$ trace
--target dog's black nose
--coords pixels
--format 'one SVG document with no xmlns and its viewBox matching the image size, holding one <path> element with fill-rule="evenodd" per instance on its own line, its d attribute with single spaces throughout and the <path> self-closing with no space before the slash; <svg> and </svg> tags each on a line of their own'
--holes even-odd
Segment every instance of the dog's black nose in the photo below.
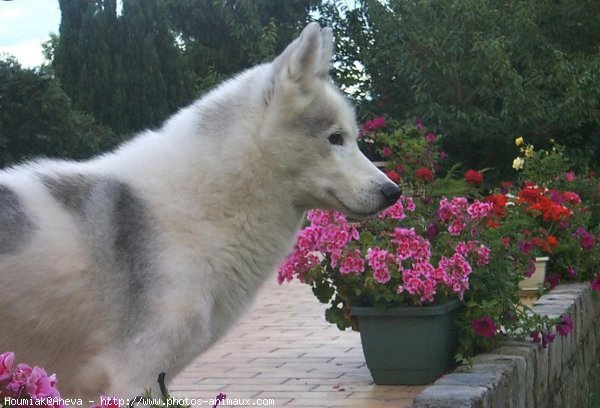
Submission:
<svg viewBox="0 0 600 408">
<path fill-rule="evenodd" d="M 391 183 L 387 183 L 380 190 L 386 201 L 388 205 L 391 205 L 395 203 L 400 197 L 402 193 L 401 189 L 396 185 Z"/>
</svg>

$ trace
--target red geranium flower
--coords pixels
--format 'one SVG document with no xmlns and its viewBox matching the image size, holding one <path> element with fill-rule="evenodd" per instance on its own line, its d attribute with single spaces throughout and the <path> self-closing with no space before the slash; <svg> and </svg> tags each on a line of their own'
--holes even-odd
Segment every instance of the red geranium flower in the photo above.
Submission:
<svg viewBox="0 0 600 408">
<path fill-rule="evenodd" d="M 545 242 L 541 239 L 543 238 L 537 237 L 533 237 L 531 241 L 533 244 L 535 246 L 539 248 L 544 248 Z"/>
<path fill-rule="evenodd" d="M 434 176 L 433 172 L 427 168 L 423 167 L 419 167 L 421 168 L 417 169 L 415 174 L 417 178 L 421 180 L 430 182 L 433 180 Z"/>
<path fill-rule="evenodd" d="M 544 221 L 559 221 L 563 219 L 571 217 L 572 213 L 569 209 L 557 203 L 547 196 L 543 194 L 543 189 L 529 185 L 521 190 L 518 195 L 519 200 L 520 202 L 529 204 L 529 209 L 539 213 L 542 217 Z M 575 197 L 571 197 L 571 199 L 575 199 Z"/>
<path fill-rule="evenodd" d="M 489 338 L 493 337 L 496 331 L 496 326 L 492 318 L 488 316 L 483 316 L 483 317 L 472 320 L 472 327 L 476 334 L 483 337 Z"/>
<path fill-rule="evenodd" d="M 474 170 L 469 170 L 465 173 L 464 177 L 467 182 L 475 186 L 476 186 L 480 185 L 483 181 L 483 175 L 481 172 Z"/>
<path fill-rule="evenodd" d="M 399 184 L 401 180 L 401 178 L 399 174 L 395 171 L 391 170 L 387 172 L 386 173 L 387 177 L 391 180 L 397 184 Z"/>
<path fill-rule="evenodd" d="M 541 191 L 533 186 L 527 186 L 520 191 L 518 195 L 519 200 L 523 202 L 529 203 L 531 204 L 539 202 L 543 198 Z"/>
<path fill-rule="evenodd" d="M 488 202 L 493 204 L 492 211 L 495 215 L 502 217 L 505 213 L 505 208 L 507 205 L 508 201 L 507 197 L 503 194 L 495 194 L 493 195 L 489 195 L 484 197 L 483 201 Z"/>
<path fill-rule="evenodd" d="M 491 229 L 499 228 L 500 227 L 500 223 L 497 220 L 493 219 L 487 219 L 486 222 L 487 227 Z"/>
<path fill-rule="evenodd" d="M 571 217 L 572 214 L 571 211 L 564 207 L 553 202 L 548 197 L 543 197 L 543 199 L 536 203 L 531 205 L 530 209 L 539 211 L 542 215 L 544 221 L 559 221 L 562 219 Z"/>
<path fill-rule="evenodd" d="M 549 249 L 551 249 L 547 252 L 550 252 L 558 246 L 558 241 L 557 237 L 553 235 L 549 235 L 546 241 Z"/>
</svg>

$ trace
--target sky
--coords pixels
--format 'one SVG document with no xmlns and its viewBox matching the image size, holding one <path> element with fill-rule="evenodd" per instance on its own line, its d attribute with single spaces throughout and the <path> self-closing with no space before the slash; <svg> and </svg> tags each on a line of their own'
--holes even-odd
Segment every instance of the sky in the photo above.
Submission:
<svg viewBox="0 0 600 408">
<path fill-rule="evenodd" d="M 30 67 L 41 65 L 44 61 L 41 44 L 48 40 L 51 32 L 58 33 L 60 21 L 60 10 L 57 0 L 20 0 L 0 1 L 0 53 L 7 53 L 16 57 L 23 66 Z"/>
</svg>

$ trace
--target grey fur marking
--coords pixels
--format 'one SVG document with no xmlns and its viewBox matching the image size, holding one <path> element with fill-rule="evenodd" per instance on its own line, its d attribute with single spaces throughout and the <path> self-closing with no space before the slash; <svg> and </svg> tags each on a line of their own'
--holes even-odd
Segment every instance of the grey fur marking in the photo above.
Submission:
<svg viewBox="0 0 600 408">
<path fill-rule="evenodd" d="M 32 221 L 27 215 L 18 196 L 14 192 L 4 185 L 0 185 L 0 254 L 16 253 L 22 246 L 26 244 L 35 227 Z"/>
<path fill-rule="evenodd" d="M 290 128 L 295 129 L 301 129 L 307 135 L 313 137 L 318 137 L 331 128 L 336 124 L 338 113 L 335 107 L 329 106 L 325 104 L 320 100 L 316 100 L 297 116 L 293 120 L 290 124 Z"/>
<path fill-rule="evenodd" d="M 114 251 L 116 255 L 116 260 L 120 267 L 131 272 L 130 289 L 132 293 L 143 288 L 145 284 L 146 273 L 150 268 L 152 264 L 150 257 L 150 244 L 152 239 L 148 216 L 141 200 L 135 196 L 127 185 L 120 183 L 115 186 L 115 204 L 112 222 L 115 227 L 114 246 Z"/>
<path fill-rule="evenodd" d="M 89 198 L 92 188 L 99 180 L 78 174 L 77 175 L 63 176 L 56 178 L 52 178 L 48 176 L 41 176 L 42 182 L 57 201 L 67 209 L 76 213 L 79 215 L 83 215 L 86 203 Z"/>
<path fill-rule="evenodd" d="M 141 306 L 144 296 L 155 282 L 154 269 L 155 255 L 153 221 L 142 201 L 127 184 L 110 178 L 79 175 L 53 177 L 42 177 L 42 181 L 56 200 L 66 209 L 79 218 L 81 227 L 94 260 L 98 266 L 99 274 L 94 277 L 103 290 L 113 292 L 108 298 L 114 298 L 115 292 L 128 310 L 127 315 L 133 316 L 136 320 L 142 320 L 141 311 L 145 309 Z M 133 325 L 134 321 L 127 324 Z"/>
</svg>

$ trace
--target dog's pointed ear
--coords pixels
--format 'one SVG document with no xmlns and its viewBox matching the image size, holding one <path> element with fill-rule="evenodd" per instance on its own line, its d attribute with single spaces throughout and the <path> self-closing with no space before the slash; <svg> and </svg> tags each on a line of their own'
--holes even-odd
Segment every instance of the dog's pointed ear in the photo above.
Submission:
<svg viewBox="0 0 600 408">
<path fill-rule="evenodd" d="M 322 31 L 317 23 L 314 22 L 307 25 L 303 30 L 299 37 L 290 44 L 273 62 L 273 86 L 277 86 L 280 82 L 290 81 L 300 85 L 302 89 L 306 91 L 315 83 L 315 79 L 325 77 L 328 75 L 331 57 L 333 52 L 333 35 L 331 29 L 327 28 Z"/>
<path fill-rule="evenodd" d="M 321 37 L 321 49 L 320 68 L 318 74 L 323 77 L 328 77 L 331 61 L 333 55 L 334 45 L 333 32 L 330 27 L 326 27 L 322 30 Z"/>
</svg>

